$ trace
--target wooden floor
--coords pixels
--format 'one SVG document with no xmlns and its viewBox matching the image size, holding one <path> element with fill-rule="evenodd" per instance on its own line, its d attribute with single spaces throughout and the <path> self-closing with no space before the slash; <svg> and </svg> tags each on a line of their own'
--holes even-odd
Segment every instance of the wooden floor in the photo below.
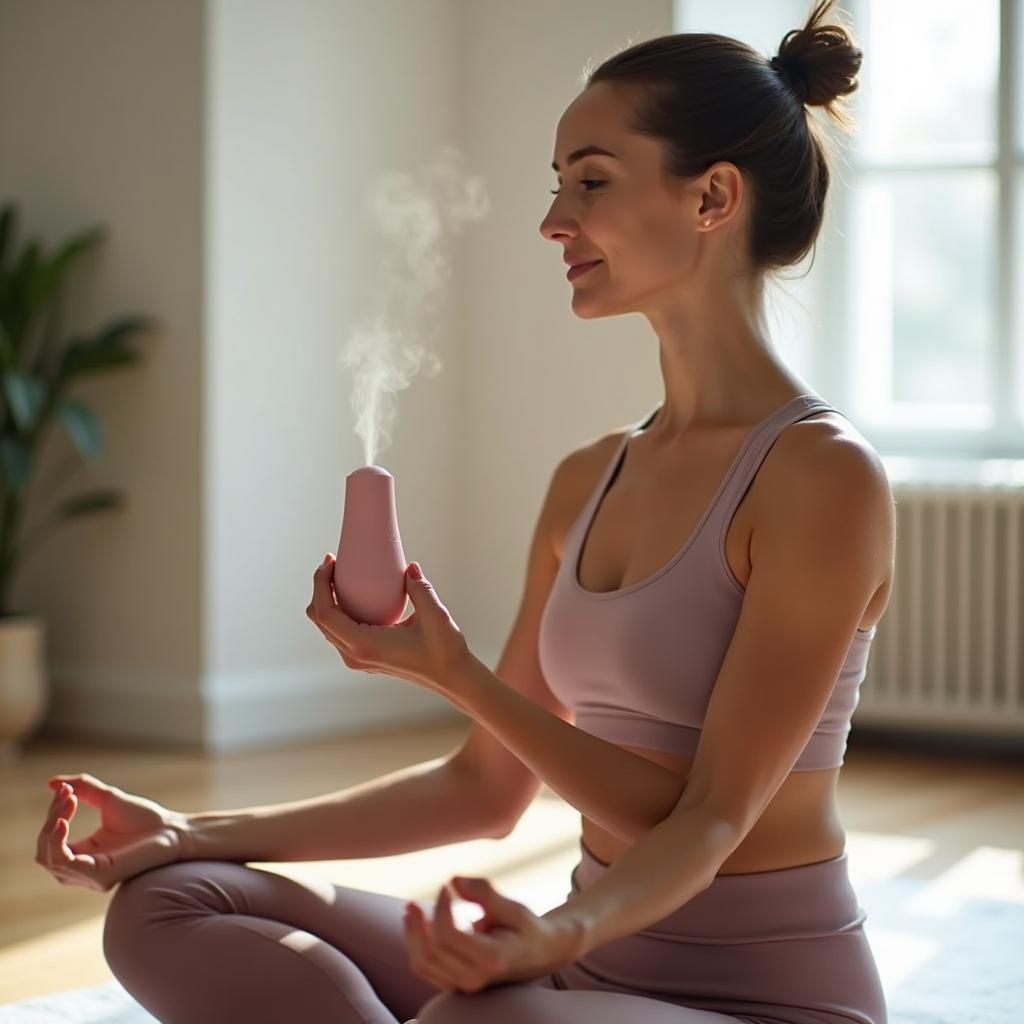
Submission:
<svg viewBox="0 0 1024 1024">
<path fill-rule="evenodd" d="M 303 743 L 299 746 L 214 757 L 186 752 L 36 738 L 18 761 L 0 767 L 0 1004 L 113 979 L 102 955 L 101 938 L 104 909 L 112 895 L 61 885 L 34 861 L 36 841 L 52 795 L 45 782 L 54 773 L 85 772 L 178 810 L 192 811 L 272 803 L 326 793 L 448 752 L 463 738 L 467 724 L 457 723 L 407 731 Z M 927 844 L 928 856 L 916 858 L 908 872 L 919 878 L 933 878 L 981 846 L 1024 852 L 1024 759 L 1018 754 L 929 748 L 913 741 L 858 737 L 855 727 L 839 784 L 842 815 L 849 838 L 878 839 L 882 849 L 901 838 Z M 514 832 L 501 841 L 485 839 L 385 858 L 271 865 L 283 873 L 315 874 L 335 882 L 415 899 L 433 899 L 439 887 L 455 873 L 484 875 L 514 899 L 516 886 L 534 893 L 547 886 L 548 907 L 562 901 L 578 851 L 579 814 L 544 786 Z M 99 823 L 98 812 L 82 804 L 71 825 L 72 840 L 89 835 Z"/>
</svg>

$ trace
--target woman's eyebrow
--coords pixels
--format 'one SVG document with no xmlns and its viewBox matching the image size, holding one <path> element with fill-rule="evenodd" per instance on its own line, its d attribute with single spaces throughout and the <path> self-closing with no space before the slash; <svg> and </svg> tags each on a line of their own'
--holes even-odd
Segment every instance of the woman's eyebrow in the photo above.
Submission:
<svg viewBox="0 0 1024 1024">
<path fill-rule="evenodd" d="M 587 145 L 571 153 L 567 159 L 567 165 L 571 165 L 581 159 L 589 155 L 599 155 L 611 157 L 615 159 L 621 159 L 615 154 L 596 145 Z M 556 161 L 553 161 L 551 167 L 557 172 L 561 171 Z"/>
</svg>

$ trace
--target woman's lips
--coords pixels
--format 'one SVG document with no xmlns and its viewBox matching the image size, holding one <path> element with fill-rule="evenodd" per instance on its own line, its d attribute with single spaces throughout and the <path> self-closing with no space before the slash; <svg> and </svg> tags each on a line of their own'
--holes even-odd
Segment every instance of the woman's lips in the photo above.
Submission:
<svg viewBox="0 0 1024 1024">
<path fill-rule="evenodd" d="M 569 269 L 566 276 L 568 280 L 572 280 L 585 273 L 590 269 L 604 261 L 598 260 L 589 263 L 577 265 Z"/>
</svg>

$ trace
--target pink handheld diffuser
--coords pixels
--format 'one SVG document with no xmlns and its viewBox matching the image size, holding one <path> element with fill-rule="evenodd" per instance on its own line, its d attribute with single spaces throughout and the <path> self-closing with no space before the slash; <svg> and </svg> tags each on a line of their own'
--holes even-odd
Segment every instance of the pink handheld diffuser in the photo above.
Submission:
<svg viewBox="0 0 1024 1024">
<path fill-rule="evenodd" d="M 335 592 L 340 606 L 347 616 L 360 623 L 375 625 L 392 625 L 401 619 L 407 600 L 405 581 L 406 563 L 398 526 L 394 497 L 394 477 L 387 471 L 375 464 L 356 469 L 347 476 L 342 527 L 333 575 Z"/>
</svg>

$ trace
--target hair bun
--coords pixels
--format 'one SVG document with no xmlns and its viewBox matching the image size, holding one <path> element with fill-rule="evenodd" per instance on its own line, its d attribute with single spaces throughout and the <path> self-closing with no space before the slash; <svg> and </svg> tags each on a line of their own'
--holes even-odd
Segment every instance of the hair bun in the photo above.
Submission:
<svg viewBox="0 0 1024 1024">
<path fill-rule="evenodd" d="M 779 54 L 771 59 L 770 64 L 803 104 L 826 106 L 839 97 L 853 92 L 857 87 L 857 78 L 863 58 L 863 51 L 854 44 L 850 31 L 842 24 L 821 24 L 822 20 L 835 0 L 819 0 L 803 29 L 793 29 L 785 35 L 779 47 Z"/>
</svg>

